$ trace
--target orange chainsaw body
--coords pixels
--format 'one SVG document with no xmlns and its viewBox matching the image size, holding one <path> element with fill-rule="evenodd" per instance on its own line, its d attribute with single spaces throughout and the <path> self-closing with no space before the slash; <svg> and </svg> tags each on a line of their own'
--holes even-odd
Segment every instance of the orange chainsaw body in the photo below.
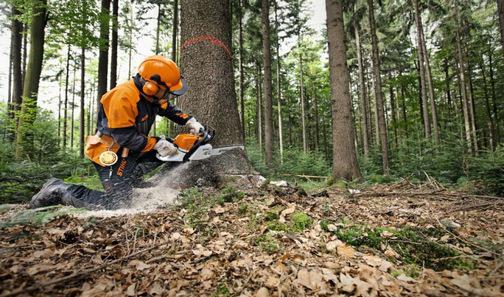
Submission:
<svg viewBox="0 0 504 297">
<path fill-rule="evenodd" d="M 174 139 L 173 143 L 178 146 L 179 149 L 186 151 L 186 152 L 190 150 L 199 139 L 200 138 L 198 135 L 188 134 L 178 134 Z"/>
</svg>

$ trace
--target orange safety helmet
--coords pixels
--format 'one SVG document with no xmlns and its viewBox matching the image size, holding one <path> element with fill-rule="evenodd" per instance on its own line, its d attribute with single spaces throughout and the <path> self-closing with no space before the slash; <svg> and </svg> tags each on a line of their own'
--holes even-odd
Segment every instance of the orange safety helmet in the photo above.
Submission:
<svg viewBox="0 0 504 297">
<path fill-rule="evenodd" d="M 159 55 L 155 55 L 146 58 L 140 65 L 138 69 L 138 73 L 142 79 L 142 91 L 145 95 L 153 97 L 164 97 L 165 93 L 161 96 L 156 96 L 160 90 L 160 85 L 165 86 L 170 94 L 181 95 L 185 93 L 187 89 L 187 85 L 185 81 L 181 76 L 179 67 L 172 60 Z"/>
</svg>

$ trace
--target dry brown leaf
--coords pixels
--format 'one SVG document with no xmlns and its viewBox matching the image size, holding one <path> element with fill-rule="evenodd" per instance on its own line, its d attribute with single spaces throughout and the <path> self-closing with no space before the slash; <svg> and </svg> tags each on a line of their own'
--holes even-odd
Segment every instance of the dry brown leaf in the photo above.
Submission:
<svg viewBox="0 0 504 297">
<path fill-rule="evenodd" d="M 270 296 L 269 291 L 267 288 L 263 287 L 262 287 L 256 292 L 255 296 L 258 297 L 268 297 Z"/>
<path fill-rule="evenodd" d="M 200 244 L 197 244 L 195 249 L 192 250 L 193 254 L 197 256 L 200 256 L 207 257 L 211 255 L 212 255 L 212 251 L 209 250 L 205 248 Z"/>
<path fill-rule="evenodd" d="M 133 267 L 134 267 L 138 270 L 142 271 L 143 270 L 148 269 L 152 266 L 144 262 L 139 260 L 131 260 L 128 264 L 128 266 Z"/>
<path fill-rule="evenodd" d="M 207 268 L 203 268 L 200 273 L 200 275 L 203 280 L 207 280 L 211 279 L 214 275 L 213 271 Z"/>
<path fill-rule="evenodd" d="M 312 290 L 319 290 L 324 287 L 325 284 L 321 273 L 313 270 L 309 271 L 306 269 L 301 269 L 298 273 L 296 281 L 300 284 Z"/>
<path fill-rule="evenodd" d="M 354 256 L 356 252 L 353 247 L 352 247 L 348 245 L 344 244 L 337 247 L 337 252 L 339 256 L 350 258 Z"/>
<path fill-rule="evenodd" d="M 128 287 L 126 291 L 126 295 L 129 296 L 135 296 L 136 292 L 135 294 L 136 290 L 135 292 L 136 284 L 134 283 L 129 286 Z"/>
<path fill-rule="evenodd" d="M 364 255 L 363 258 L 367 264 L 373 267 L 378 267 L 378 269 L 384 272 L 387 272 L 393 265 L 392 263 L 379 257 L 371 255 Z"/>
<path fill-rule="evenodd" d="M 406 274 L 402 274 L 398 276 L 397 275 L 397 279 L 404 282 L 412 283 L 416 283 L 417 281 L 414 279 L 410 277 L 405 275 Z"/>
<path fill-rule="evenodd" d="M 150 295 L 162 295 L 164 291 L 161 285 L 157 282 L 155 282 L 154 285 L 151 286 L 148 292 L 149 292 Z"/>
<path fill-rule="evenodd" d="M 54 265 L 52 265 L 44 263 L 40 263 L 27 268 L 26 272 L 31 276 L 32 276 L 38 273 L 43 272 L 49 271 L 54 269 Z"/>
<path fill-rule="evenodd" d="M 279 222 L 282 223 L 286 223 L 286 221 L 285 217 L 295 212 L 296 208 L 296 204 L 292 203 L 291 203 L 287 206 L 289 207 L 285 209 L 280 213 Z"/>
</svg>

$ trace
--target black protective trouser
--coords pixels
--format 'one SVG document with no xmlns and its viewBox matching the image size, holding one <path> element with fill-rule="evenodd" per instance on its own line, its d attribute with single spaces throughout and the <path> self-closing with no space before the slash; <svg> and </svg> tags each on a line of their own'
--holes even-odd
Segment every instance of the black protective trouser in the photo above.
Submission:
<svg viewBox="0 0 504 297">
<path fill-rule="evenodd" d="M 66 204 L 89 209 L 115 209 L 128 207 L 132 201 L 133 188 L 142 182 L 142 176 L 164 163 L 156 158 L 154 150 L 146 153 L 131 153 L 125 158 L 121 157 L 122 149 L 117 154 L 119 158 L 118 162 L 110 167 L 103 167 L 94 163 L 105 192 L 89 189 L 81 185 L 72 185 L 67 188 L 67 192 L 63 199 Z"/>
</svg>

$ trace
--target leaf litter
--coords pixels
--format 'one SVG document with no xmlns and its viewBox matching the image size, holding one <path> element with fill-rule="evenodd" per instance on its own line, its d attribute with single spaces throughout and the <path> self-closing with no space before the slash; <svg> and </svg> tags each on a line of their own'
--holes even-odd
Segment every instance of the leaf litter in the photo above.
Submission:
<svg viewBox="0 0 504 297">
<path fill-rule="evenodd" d="M 493 200 L 449 192 L 442 192 L 410 185 L 399 184 L 390 186 L 378 186 L 358 191 L 329 190 L 327 195 L 311 196 L 291 188 L 281 188 L 288 194 L 279 192 L 278 188 L 264 188 L 247 191 L 243 197 L 229 202 L 218 201 L 215 190 L 205 189 L 192 193 L 190 202 L 167 208 L 124 216 L 101 217 L 68 215 L 55 217 L 44 224 L 9 225 L 0 230 L 0 296 L 26 295 L 45 296 L 335 296 L 504 296 L 504 209 L 498 199 L 495 207 L 472 207 L 460 211 L 461 205 L 486 205 Z M 425 248 L 439 249 L 446 259 L 436 258 L 425 260 L 429 253 L 415 254 Z M 311 222 L 299 229 L 293 220 L 296 214 Z M 435 265 L 443 261 L 452 261 L 450 266 Z M 7 212 L 2 214 L 2 221 L 8 216 Z M 382 193 L 404 193 L 391 195 Z"/>
</svg>

